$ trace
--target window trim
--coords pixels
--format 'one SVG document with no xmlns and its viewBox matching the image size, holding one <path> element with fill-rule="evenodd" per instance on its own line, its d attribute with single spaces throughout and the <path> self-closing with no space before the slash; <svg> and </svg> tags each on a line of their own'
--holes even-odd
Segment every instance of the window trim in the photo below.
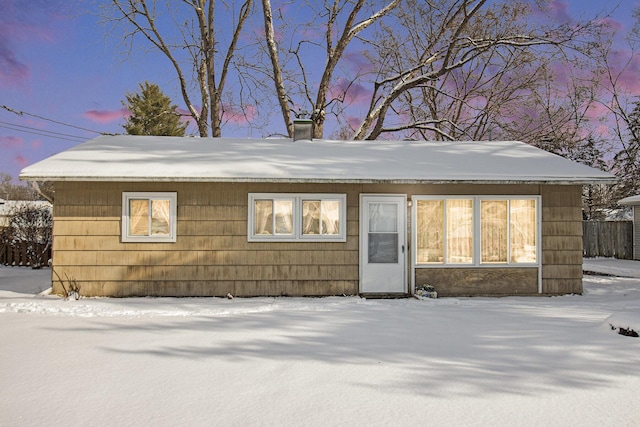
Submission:
<svg viewBox="0 0 640 427">
<path fill-rule="evenodd" d="M 177 192 L 122 192 L 122 209 L 121 232 L 121 241 L 124 243 L 163 243 L 167 242 L 171 243 L 176 242 L 177 238 Z M 130 215 L 130 205 L 129 201 L 134 199 L 153 200 L 169 200 L 170 208 L 170 231 L 169 235 L 156 236 L 152 235 L 144 236 L 135 236 L 129 235 Z"/>
<path fill-rule="evenodd" d="M 411 263 L 414 268 L 519 268 L 540 267 L 542 262 L 541 259 L 541 246 L 542 226 L 541 215 L 542 211 L 540 195 L 435 195 L 431 196 L 421 195 L 414 195 L 412 198 L 412 230 L 411 235 L 413 251 L 411 258 Z M 441 263 L 418 263 L 417 237 L 418 225 L 418 201 L 423 200 L 452 200 L 455 199 L 471 199 L 473 208 L 473 223 L 472 230 L 473 244 L 472 263 L 460 264 L 446 263 L 446 259 Z M 481 202 L 485 200 L 536 200 L 536 262 L 532 263 L 513 263 L 510 259 L 505 263 L 494 263 L 482 262 L 481 257 Z M 511 252 L 511 243 L 508 239 L 508 251 Z"/>
<path fill-rule="evenodd" d="M 346 242 L 346 194 L 310 193 L 248 193 L 248 200 L 247 240 L 250 242 Z M 282 234 L 255 234 L 255 200 L 288 200 L 292 201 L 292 211 L 293 233 L 284 235 Z M 339 220 L 339 232 L 337 235 L 307 234 L 303 234 L 302 223 L 303 202 L 308 200 L 317 201 L 337 201 L 340 203 Z"/>
</svg>

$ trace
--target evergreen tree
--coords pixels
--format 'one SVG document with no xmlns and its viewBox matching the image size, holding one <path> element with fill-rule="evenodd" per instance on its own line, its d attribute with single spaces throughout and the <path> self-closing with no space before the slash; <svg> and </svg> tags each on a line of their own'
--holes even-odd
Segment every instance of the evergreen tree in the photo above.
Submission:
<svg viewBox="0 0 640 427">
<path fill-rule="evenodd" d="M 156 84 L 146 82 L 140 85 L 140 93 L 126 94 L 126 102 L 122 101 L 123 106 L 125 106 L 131 114 L 123 126 L 127 133 L 131 135 L 183 136 L 185 135 L 185 131 L 188 124 L 181 121 L 176 105 L 172 105 L 170 98 L 164 94 Z"/>
</svg>

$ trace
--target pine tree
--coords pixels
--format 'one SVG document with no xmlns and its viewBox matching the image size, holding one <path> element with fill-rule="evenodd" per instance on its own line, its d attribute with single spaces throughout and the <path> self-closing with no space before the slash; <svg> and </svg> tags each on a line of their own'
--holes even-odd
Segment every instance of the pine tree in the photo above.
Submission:
<svg viewBox="0 0 640 427">
<path fill-rule="evenodd" d="M 172 105 L 170 98 L 164 94 L 156 84 L 147 82 L 139 85 L 140 89 L 140 93 L 126 93 L 126 102 L 122 101 L 123 106 L 125 106 L 131 114 L 123 126 L 127 133 L 131 135 L 183 136 L 185 135 L 185 131 L 188 124 L 181 121 L 176 105 Z"/>
</svg>

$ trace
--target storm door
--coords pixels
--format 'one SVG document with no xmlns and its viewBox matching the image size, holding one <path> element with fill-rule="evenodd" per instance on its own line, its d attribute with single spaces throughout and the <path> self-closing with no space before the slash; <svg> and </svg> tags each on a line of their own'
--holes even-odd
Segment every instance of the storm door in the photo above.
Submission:
<svg viewBox="0 0 640 427">
<path fill-rule="evenodd" d="M 407 293 L 406 272 L 407 268 L 406 259 L 406 196 L 368 195 L 362 195 L 360 206 L 361 215 L 360 222 L 360 293 Z"/>
</svg>

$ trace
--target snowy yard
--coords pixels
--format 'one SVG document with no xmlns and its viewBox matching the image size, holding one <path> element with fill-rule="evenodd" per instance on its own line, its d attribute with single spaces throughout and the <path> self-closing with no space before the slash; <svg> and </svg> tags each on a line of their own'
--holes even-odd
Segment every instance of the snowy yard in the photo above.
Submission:
<svg viewBox="0 0 640 427">
<path fill-rule="evenodd" d="M 640 277 L 585 276 L 584 296 L 413 300 L 366 300 L 355 297 L 223 299 L 207 298 L 154 298 L 62 300 L 56 297 L 36 294 L 47 289 L 50 272 L 0 266 L 0 425 L 101 426 L 105 425 L 328 426 L 640 426 L 640 338 L 625 337 L 612 331 L 610 325 L 640 330 Z M 620 265 L 621 276 L 633 276 L 634 264 L 630 271 Z"/>
</svg>

